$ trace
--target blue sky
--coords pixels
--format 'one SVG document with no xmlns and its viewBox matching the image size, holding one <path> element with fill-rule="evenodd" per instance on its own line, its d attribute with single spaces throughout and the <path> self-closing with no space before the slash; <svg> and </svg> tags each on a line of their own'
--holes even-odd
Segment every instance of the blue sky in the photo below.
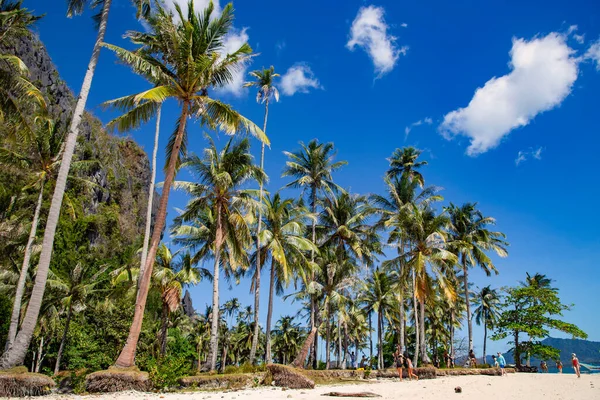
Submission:
<svg viewBox="0 0 600 400">
<path fill-rule="evenodd" d="M 508 234 L 510 257 L 496 261 L 501 275 L 489 279 L 476 269 L 470 274 L 476 287 L 513 285 L 525 278 L 525 272 L 542 272 L 554 279 L 564 301 L 576 306 L 565 316 L 586 331 L 591 340 L 600 340 L 600 325 L 592 296 L 600 291 L 600 270 L 597 266 L 600 246 L 599 217 L 595 209 L 600 190 L 598 159 L 598 94 L 600 90 L 600 4 L 593 0 L 504 1 L 494 2 L 469 1 L 375 2 L 352 1 L 286 2 L 266 0 L 257 6 L 255 2 L 236 1 L 236 30 L 229 39 L 231 46 L 247 40 L 258 54 L 248 70 L 274 65 L 280 75 L 281 102 L 271 106 L 268 132 L 272 145 L 266 156 L 266 170 L 270 177 L 268 190 L 275 191 L 287 182 L 279 177 L 285 161 L 284 150 L 297 150 L 299 141 L 334 141 L 340 158 L 350 163 L 334 177 L 340 185 L 356 193 L 382 192 L 386 160 L 395 148 L 412 144 L 424 150 L 423 156 L 429 163 L 424 172 L 427 184 L 441 186 L 447 203 L 478 202 L 482 212 L 496 218 L 498 229 Z M 36 26 L 63 78 L 75 92 L 79 90 L 95 38 L 90 13 L 67 20 L 63 3 L 38 0 L 25 0 L 25 6 L 47 16 Z M 103 101 L 146 89 L 148 84 L 117 63 L 111 53 L 103 49 L 87 108 L 105 122 L 116 115 L 98 108 Z M 129 0 L 113 0 L 106 42 L 128 46 L 122 35 L 127 29 L 143 29 L 135 19 Z M 260 125 L 264 109 L 255 103 L 255 93 L 235 86 L 217 94 Z M 162 127 L 162 149 L 177 117 L 176 103 L 165 105 Z M 154 124 L 129 133 L 148 153 L 152 150 Z M 235 296 L 250 305 L 249 281 L 230 291 L 223 285 L 222 302 Z M 210 301 L 210 283 L 203 283 L 191 290 L 196 309 Z M 199 154 L 204 147 L 203 129 L 194 123 L 190 128 L 190 149 Z M 175 192 L 169 203 L 170 217 L 185 204 L 185 196 Z M 296 312 L 295 304 L 275 302 L 275 316 Z M 475 327 L 476 352 L 480 355 L 482 330 Z M 262 321 L 266 318 L 266 290 L 262 290 Z M 505 350 L 502 343 L 488 343 L 488 351 Z M 164 155 L 159 151 L 159 164 L 164 165 Z M 258 154 L 260 147 L 255 141 L 253 151 Z M 199 9 L 206 1 L 195 1 Z"/>
</svg>

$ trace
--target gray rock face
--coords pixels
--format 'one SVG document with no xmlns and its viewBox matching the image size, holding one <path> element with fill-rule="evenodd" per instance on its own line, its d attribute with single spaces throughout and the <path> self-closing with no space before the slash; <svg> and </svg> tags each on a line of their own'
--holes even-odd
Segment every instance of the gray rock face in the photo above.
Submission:
<svg viewBox="0 0 600 400">
<path fill-rule="evenodd" d="M 151 175 L 149 161 L 145 152 L 130 138 L 113 136 L 104 130 L 101 121 L 86 112 L 81 123 L 74 161 L 91 161 L 84 171 L 78 173 L 80 177 L 93 183 L 86 194 L 83 209 L 86 214 L 96 214 L 103 206 L 119 205 L 119 225 L 124 237 L 133 243 L 144 231 L 148 192 Z M 40 89 L 46 98 L 49 112 L 58 128 L 67 132 L 77 98 L 61 78 L 44 45 L 36 37 L 19 39 L 9 47 L 0 50 L 17 55 L 29 68 L 31 81 Z M 155 193 L 153 205 L 154 215 L 157 210 L 160 197 Z M 90 239 L 95 242 L 101 240 L 101 236 L 92 233 Z"/>
<path fill-rule="evenodd" d="M 191 318 L 195 315 L 195 311 L 193 307 L 192 300 L 191 296 L 188 290 L 186 290 L 184 296 L 182 300 L 182 304 L 183 310 L 186 315 Z"/>
</svg>

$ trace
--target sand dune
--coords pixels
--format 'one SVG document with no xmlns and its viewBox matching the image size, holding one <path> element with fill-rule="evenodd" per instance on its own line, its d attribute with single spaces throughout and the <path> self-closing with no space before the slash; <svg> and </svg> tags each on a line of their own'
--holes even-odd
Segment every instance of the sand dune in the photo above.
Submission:
<svg viewBox="0 0 600 400">
<path fill-rule="evenodd" d="M 335 399 L 331 397 L 321 397 L 322 394 L 333 391 L 342 392 L 360 392 L 367 391 L 382 395 L 381 399 L 424 400 L 454 399 L 469 400 L 506 400 L 510 399 L 537 400 L 600 400 L 600 375 L 583 375 L 579 379 L 573 374 L 511 374 L 505 377 L 475 376 L 446 377 L 434 380 L 410 381 L 401 382 L 392 380 L 373 381 L 351 385 L 319 386 L 313 390 L 283 390 L 279 388 L 259 388 L 228 392 L 204 392 L 157 394 L 130 392 L 113 394 L 82 396 L 68 395 L 55 395 L 44 398 L 55 400 L 62 399 L 66 400 L 81 399 L 97 400 L 120 399 L 160 399 L 173 400 L 177 399 L 220 400 L 284 400 Z M 458 394 L 453 391 L 456 386 L 461 386 L 463 392 Z"/>
</svg>

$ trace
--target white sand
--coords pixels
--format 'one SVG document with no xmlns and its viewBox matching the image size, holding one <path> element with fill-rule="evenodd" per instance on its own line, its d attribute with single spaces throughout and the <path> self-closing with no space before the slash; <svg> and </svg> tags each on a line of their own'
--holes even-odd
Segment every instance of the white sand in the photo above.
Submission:
<svg viewBox="0 0 600 400">
<path fill-rule="evenodd" d="M 283 390 L 279 388 L 260 388 L 226 392 L 209 392 L 152 394 L 133 392 L 112 394 L 81 396 L 69 395 L 55 395 L 41 398 L 56 400 L 61 399 L 65 400 L 84 399 L 90 400 L 127 399 L 160 399 L 173 400 L 177 399 L 218 400 L 274 400 L 345 399 L 334 397 L 323 397 L 322 394 L 333 391 L 342 392 L 356 392 L 367 391 L 382 395 L 379 399 L 410 400 L 443 400 L 450 399 L 473 400 L 508 400 L 512 399 L 535 400 L 600 400 L 600 374 L 594 375 L 583 374 L 579 380 L 574 374 L 510 374 L 505 377 L 473 376 L 448 377 L 431 380 L 401 382 L 392 380 L 372 381 L 368 383 L 328 386 L 320 386 L 312 390 Z M 453 389 L 461 385 L 462 393 L 456 395 Z"/>
</svg>

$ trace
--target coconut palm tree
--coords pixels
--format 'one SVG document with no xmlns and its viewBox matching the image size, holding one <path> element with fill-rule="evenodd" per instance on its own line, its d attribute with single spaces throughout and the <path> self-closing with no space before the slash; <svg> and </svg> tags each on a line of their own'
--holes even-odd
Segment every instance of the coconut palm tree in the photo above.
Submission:
<svg viewBox="0 0 600 400">
<path fill-rule="evenodd" d="M 500 297 L 496 289 L 493 289 L 488 285 L 476 293 L 475 298 L 475 307 L 474 313 L 476 324 L 484 326 L 483 355 L 482 359 L 484 364 L 487 362 L 486 358 L 487 330 L 488 328 L 493 329 L 495 324 L 499 317 L 501 305 L 500 302 Z"/>
<path fill-rule="evenodd" d="M 223 310 L 225 315 L 228 316 L 231 320 L 230 322 L 233 326 L 232 322 L 236 314 L 239 310 L 241 306 L 241 303 L 240 303 L 238 298 L 233 298 L 224 303 L 222 310 Z"/>
<path fill-rule="evenodd" d="M 377 324 L 378 369 L 384 368 L 383 359 L 383 339 L 384 321 L 389 318 L 388 313 L 394 304 L 394 297 L 392 281 L 386 271 L 376 268 L 363 284 L 359 301 L 365 308 L 365 312 L 375 311 L 378 317 Z"/>
<path fill-rule="evenodd" d="M 274 67 L 272 66 L 268 69 L 256 70 L 249 73 L 255 80 L 244 84 L 244 87 L 258 87 L 256 102 L 261 102 L 265 104 L 265 110 L 263 126 L 263 131 L 266 135 L 270 99 L 273 98 L 276 102 L 279 101 L 279 93 L 277 89 L 274 85 L 274 79 L 280 75 L 274 72 Z M 259 315 L 261 256 L 261 246 L 260 242 L 262 221 L 261 208 L 259 210 L 257 229 L 256 258 L 256 264 L 254 281 L 255 311 L 255 324 L 254 341 L 252 345 L 249 362 L 254 363 L 257 345 L 259 324 L 258 323 Z M 260 168 L 264 170 L 264 163 L 265 143 L 261 143 L 261 153 Z M 263 202 L 263 186 L 261 182 L 260 186 L 259 201 Z"/>
<path fill-rule="evenodd" d="M 246 251 L 252 239 L 249 223 L 257 206 L 256 202 L 252 197 L 252 192 L 246 189 L 241 189 L 242 185 L 251 180 L 260 181 L 264 179 L 264 172 L 253 164 L 248 138 L 235 143 L 230 139 L 220 152 L 209 137 L 210 146 L 205 150 L 203 158 L 191 156 L 181 166 L 188 169 L 198 179 L 197 183 L 176 182 L 177 186 L 184 188 L 193 196 L 181 218 L 186 221 L 202 213 L 209 213 L 214 221 L 214 229 L 205 229 L 207 239 L 213 242 L 202 242 L 195 245 L 211 251 L 214 260 L 213 283 L 213 314 L 211 328 L 210 350 L 208 364 L 211 371 L 216 369 L 218 342 L 219 284 L 221 264 L 228 264 L 232 271 L 239 267 L 245 267 L 248 263 Z M 227 258 L 222 258 L 225 249 Z"/>
<path fill-rule="evenodd" d="M 288 364 L 295 356 L 298 352 L 304 340 L 305 333 L 298 323 L 294 322 L 295 317 L 291 316 L 281 316 L 275 325 L 275 329 L 272 331 L 273 337 L 273 350 L 279 363 Z"/>
<path fill-rule="evenodd" d="M 80 0 L 68 0 L 67 17 L 82 13 L 88 2 L 92 7 L 101 5 L 102 9 L 97 17 L 98 25 L 98 32 L 92 53 L 78 98 L 73 113 L 62 153 L 61 161 L 46 224 L 40 257 L 32 297 L 19 332 L 10 348 L 6 350 L 0 359 L 0 368 L 8 368 L 22 364 L 32 337 L 41 306 L 49 270 L 56 230 L 58 223 L 67 181 L 81 122 L 100 52 L 101 45 L 104 40 L 110 7 L 113 0 L 96 1 Z M 149 0 L 134 0 L 136 4 L 144 10 L 148 10 Z M 3 2 L 3 6 L 9 2 Z"/>
<path fill-rule="evenodd" d="M 263 198 L 264 206 L 264 228 L 261 232 L 260 242 L 263 246 L 257 250 L 257 258 L 260 251 L 264 257 L 260 260 L 264 265 L 270 257 L 271 263 L 270 272 L 268 308 L 266 326 L 265 362 L 269 364 L 272 360 L 271 348 L 271 340 L 270 336 L 274 296 L 275 292 L 280 295 L 293 278 L 294 272 L 309 264 L 304 255 L 309 251 L 318 252 L 317 248 L 311 240 L 305 237 L 307 220 L 316 218 L 302 205 L 297 203 L 292 199 L 282 199 L 278 192 L 270 197 Z M 256 289 L 258 283 L 256 270 L 253 275 L 254 279 L 253 284 Z"/>
<path fill-rule="evenodd" d="M 282 177 L 291 177 L 295 179 L 285 187 L 301 188 L 303 191 L 307 189 L 310 191 L 309 196 L 309 202 L 312 214 L 316 215 L 318 195 L 332 192 L 337 190 L 342 191 L 333 181 L 332 175 L 334 171 L 347 164 L 347 161 L 334 161 L 335 157 L 334 147 L 333 143 L 320 143 L 315 138 L 306 145 L 300 141 L 301 150 L 294 152 L 283 152 L 288 158 Z M 311 299 L 311 307 L 310 322 L 311 330 L 316 327 L 316 300 L 312 294 Z M 313 355 L 313 361 L 315 369 L 317 364 L 317 356 L 318 332 L 314 334 Z M 312 222 L 312 241 L 316 244 L 316 221 Z M 315 253 L 311 252 L 311 262 L 314 262 Z M 314 282 L 314 276 L 310 276 L 310 282 Z"/>
<path fill-rule="evenodd" d="M 85 265 L 78 263 L 75 267 L 67 271 L 60 269 L 56 269 L 48 281 L 48 286 L 61 293 L 60 302 L 66 313 L 66 317 L 63 334 L 60 343 L 57 355 L 54 371 L 55 376 L 59 371 L 60 363 L 65 346 L 71 319 L 74 313 L 82 312 L 87 306 L 86 301 L 90 295 L 100 290 L 96 286 L 103 281 L 100 277 L 105 273 L 109 266 L 104 266 L 94 273 L 91 265 Z"/>
<path fill-rule="evenodd" d="M 422 151 L 413 147 L 406 147 L 401 149 L 396 149 L 393 153 L 391 157 L 387 159 L 389 162 L 390 166 L 386 174 L 387 177 L 394 178 L 399 178 L 404 177 L 411 181 L 415 181 L 422 187 L 424 184 L 424 179 L 422 175 L 418 170 L 420 167 L 427 165 L 427 161 L 417 161 L 418 157 L 421 155 Z"/>
<path fill-rule="evenodd" d="M 457 256 L 447 249 L 447 234 L 445 230 L 449 224 L 449 218 L 443 214 L 436 214 L 430 207 L 415 207 L 409 219 L 405 223 L 405 231 L 409 240 L 405 254 L 406 260 L 406 266 L 412 275 L 414 295 L 419 302 L 419 337 L 420 352 L 425 363 L 429 362 L 429 358 L 426 352 L 425 327 L 425 303 L 432 290 L 433 280 L 428 271 L 432 272 L 439 289 L 443 291 L 445 296 L 451 299 L 454 295 L 449 278 L 453 277 L 453 267 L 457 261 Z"/>
<path fill-rule="evenodd" d="M 233 21 L 233 5 L 225 6 L 220 16 L 213 17 L 214 6 L 211 2 L 202 13 L 195 14 L 193 1 L 189 1 L 187 16 L 176 4 L 177 18 L 159 5 L 147 18 L 149 32 L 130 32 L 126 35 L 135 43 L 141 46 L 138 50 L 131 51 L 112 45 L 104 45 L 114 51 L 119 59 L 130 66 L 138 74 L 155 83 L 155 87 L 143 92 L 113 100 L 107 103 L 126 112 L 117 123 L 132 126 L 148 120 L 161 103 L 170 98 L 177 99 L 181 107 L 181 113 L 167 147 L 167 158 L 163 188 L 146 263 L 140 282 L 136 310 L 127 342 L 116 363 L 120 367 L 133 366 L 155 256 L 165 224 L 169 193 L 177 170 L 180 166 L 180 156 L 186 154 L 187 118 L 195 118 L 210 128 L 219 129 L 230 135 L 243 130 L 267 142 L 266 137 L 258 127 L 227 105 L 209 96 L 209 89 L 221 87 L 232 81 L 233 73 L 251 58 L 251 47 L 246 43 L 232 53 L 224 54 L 224 37 L 231 28 Z M 221 246 L 223 237 L 218 237 L 217 241 Z M 218 260 L 221 249 L 215 252 Z M 217 215 L 222 218 L 220 209 Z"/>
<path fill-rule="evenodd" d="M 157 252 L 154 272 L 153 275 L 153 286 L 159 290 L 162 303 L 162 313 L 160 337 L 160 353 L 162 357 L 166 354 L 167 338 L 167 331 L 169 323 L 169 314 L 177 310 L 181 303 L 183 289 L 185 285 L 194 285 L 200 282 L 202 278 L 212 279 L 210 272 L 203 268 L 194 267 L 191 261 L 190 253 L 186 253 L 181 256 L 181 260 L 176 260 L 177 253 L 172 253 L 165 244 L 161 244 Z"/>
<path fill-rule="evenodd" d="M 446 209 L 450 217 L 450 238 L 452 249 L 458 256 L 462 270 L 464 282 L 464 295 L 466 308 L 468 328 L 469 350 L 473 349 L 472 319 L 469 289 L 468 268 L 478 266 L 490 277 L 491 273 L 499 274 L 492 260 L 486 253 L 492 251 L 502 258 L 508 255 L 506 248 L 508 244 L 503 233 L 489 230 L 488 226 L 495 225 L 495 220 L 490 217 L 484 217 L 482 212 L 478 210 L 476 203 L 466 203 L 460 207 L 451 203 Z"/>
</svg>

